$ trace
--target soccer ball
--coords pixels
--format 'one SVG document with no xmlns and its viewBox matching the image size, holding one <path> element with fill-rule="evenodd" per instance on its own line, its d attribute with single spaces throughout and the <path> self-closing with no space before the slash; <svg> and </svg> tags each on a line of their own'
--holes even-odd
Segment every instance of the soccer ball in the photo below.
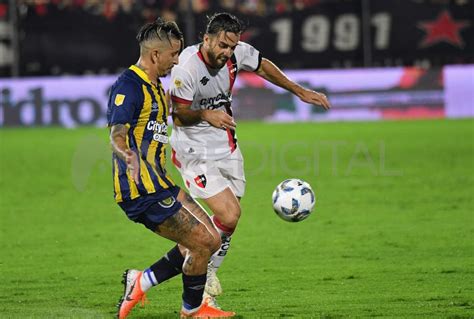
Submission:
<svg viewBox="0 0 474 319">
<path fill-rule="evenodd" d="M 274 210 L 277 215 L 284 220 L 290 222 L 298 222 L 307 218 L 312 211 L 316 201 L 314 192 L 308 183 L 299 179 L 287 179 L 279 184 L 275 189 L 272 196 Z"/>
</svg>

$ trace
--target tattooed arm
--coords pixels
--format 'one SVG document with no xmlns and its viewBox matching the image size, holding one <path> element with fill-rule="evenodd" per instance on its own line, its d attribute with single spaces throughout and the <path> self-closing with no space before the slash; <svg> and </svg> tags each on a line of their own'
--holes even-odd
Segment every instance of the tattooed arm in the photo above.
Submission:
<svg viewBox="0 0 474 319">
<path fill-rule="evenodd" d="M 137 154 L 130 149 L 127 144 L 126 139 L 127 139 L 128 127 L 123 124 L 116 124 L 111 127 L 110 134 L 110 139 L 112 148 L 114 153 L 120 158 L 125 161 L 127 165 L 127 169 L 129 170 L 133 180 L 138 184 L 139 178 L 139 165 L 138 158 Z"/>
</svg>

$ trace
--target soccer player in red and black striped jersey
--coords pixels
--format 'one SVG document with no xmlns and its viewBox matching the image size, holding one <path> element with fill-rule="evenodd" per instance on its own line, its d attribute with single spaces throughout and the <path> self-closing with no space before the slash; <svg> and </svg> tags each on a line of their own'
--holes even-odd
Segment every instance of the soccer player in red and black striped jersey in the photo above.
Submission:
<svg viewBox="0 0 474 319">
<path fill-rule="evenodd" d="M 124 293 L 118 304 L 118 318 L 126 318 L 135 305 L 145 298 L 146 290 L 182 273 L 183 287 L 181 317 L 232 317 L 234 313 L 221 310 L 202 302 L 208 261 L 210 257 L 220 246 L 220 238 L 208 216 L 193 199 L 174 183 L 165 170 L 165 150 L 168 143 L 167 124 L 168 108 L 163 88 L 159 78 L 167 75 L 178 61 L 183 42 L 182 34 L 175 22 L 165 22 L 160 19 L 142 27 L 137 36 L 140 47 L 140 57 L 137 63 L 122 73 L 112 87 L 108 104 L 107 116 L 113 153 L 113 180 L 115 199 L 130 220 L 142 224 L 155 233 L 177 243 L 166 255 L 148 268 L 142 271 L 131 269 L 124 271 Z"/>
<path fill-rule="evenodd" d="M 232 112 L 232 87 L 239 71 L 244 70 L 252 72 L 280 87 L 293 93 L 304 102 L 328 109 L 330 105 L 325 95 L 303 87 L 291 80 L 276 66 L 269 60 L 262 57 L 259 51 L 249 44 L 239 40 L 244 27 L 235 16 L 227 13 L 219 13 L 210 17 L 202 43 L 187 47 L 180 55 L 180 63 L 172 70 L 170 90 L 173 107 L 174 125 L 170 141 L 174 151 L 172 156 L 173 162 L 180 172 L 185 183 L 193 197 L 202 198 L 213 212 L 213 221 L 222 237 L 221 248 L 212 257 L 208 272 L 208 278 L 205 291 L 212 297 L 220 294 L 222 290 L 215 274 L 227 253 L 230 243 L 231 236 L 237 225 L 241 213 L 240 200 L 245 190 L 245 179 L 243 159 L 237 140 L 236 127 Z"/>
</svg>

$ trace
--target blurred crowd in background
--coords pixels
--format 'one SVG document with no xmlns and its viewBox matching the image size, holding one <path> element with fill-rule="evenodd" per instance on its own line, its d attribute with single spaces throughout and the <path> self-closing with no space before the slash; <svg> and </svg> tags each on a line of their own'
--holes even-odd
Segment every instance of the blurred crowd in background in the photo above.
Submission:
<svg viewBox="0 0 474 319">
<path fill-rule="evenodd" d="M 263 16 L 305 10 L 327 2 L 335 2 L 335 0 L 219 0 L 215 1 L 205 0 L 16 0 L 17 6 L 22 7 L 23 12 L 31 10 L 38 15 L 46 15 L 49 13 L 64 10 L 81 10 L 89 14 L 102 16 L 109 20 L 113 20 L 117 15 L 124 14 L 138 14 L 146 20 L 152 20 L 159 16 L 172 20 L 176 20 L 180 12 L 187 11 L 190 6 L 194 13 L 201 13 L 209 11 L 222 10 L 226 10 L 247 15 L 252 15 Z M 470 0 L 411 0 L 420 3 L 431 3 L 444 4 L 453 2 L 459 5 L 467 4 Z M 0 18 L 6 14 L 9 0 L 4 0 L 0 5 Z"/>
<path fill-rule="evenodd" d="M 201 13 L 216 10 L 226 10 L 247 15 L 253 15 L 264 16 L 266 15 L 305 10 L 325 1 L 326 0 L 296 0 L 292 1 L 286 0 L 221 0 L 217 1 L 201 0 L 146 0 L 142 1 L 134 0 L 20 0 L 16 3 L 22 7 L 23 12 L 31 10 L 37 15 L 46 15 L 63 10 L 81 10 L 89 14 L 102 16 L 108 20 L 112 20 L 117 16 L 123 14 L 137 14 L 146 20 L 153 20 L 157 17 L 160 16 L 170 20 L 176 20 L 180 12 L 187 11 L 190 6 L 194 13 Z M 0 13 L 7 14 L 4 8 Z"/>
<path fill-rule="evenodd" d="M 0 76 L 22 76 L 76 74 L 108 74 L 117 73 L 136 59 L 138 51 L 134 38 L 140 26 L 159 17 L 177 22 L 185 36 L 185 44 L 189 45 L 199 41 L 209 16 L 216 12 L 226 11 L 237 15 L 248 28 L 241 39 L 251 44 L 283 68 L 298 69 L 312 69 L 399 66 L 408 66 L 412 65 L 424 67 L 473 63 L 474 40 L 474 0 L 292 0 L 46 0 L 0 0 Z"/>
</svg>

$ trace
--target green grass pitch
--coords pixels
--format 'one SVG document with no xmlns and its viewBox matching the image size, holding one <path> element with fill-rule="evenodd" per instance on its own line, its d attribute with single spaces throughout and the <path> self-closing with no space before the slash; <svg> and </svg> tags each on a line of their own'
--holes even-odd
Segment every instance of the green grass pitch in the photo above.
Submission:
<svg viewBox="0 0 474 319">
<path fill-rule="evenodd" d="M 474 318 L 474 120 L 441 120 L 367 123 L 307 123 L 285 124 L 240 123 L 238 134 L 245 161 L 247 176 L 247 193 L 242 202 L 243 216 L 232 241 L 231 251 L 219 272 L 225 293 L 219 300 L 223 308 L 238 312 L 239 318 L 344 318 L 349 317 L 436 318 Z M 128 220 L 113 200 L 107 129 L 85 128 L 75 129 L 0 129 L 0 244 L 0 318 L 111 318 L 115 313 L 115 304 L 122 292 L 121 275 L 126 267 L 144 269 L 162 256 L 173 244 Z M 316 209 L 308 219 L 300 223 L 287 223 L 276 217 L 271 206 L 271 193 L 278 182 L 290 177 L 303 178 L 314 187 L 317 198 Z M 179 277 L 149 291 L 150 304 L 134 310 L 129 318 L 177 318 L 181 300 L 181 281 Z M 181 184 L 181 180 L 173 169 L 174 179 Z"/>
</svg>

